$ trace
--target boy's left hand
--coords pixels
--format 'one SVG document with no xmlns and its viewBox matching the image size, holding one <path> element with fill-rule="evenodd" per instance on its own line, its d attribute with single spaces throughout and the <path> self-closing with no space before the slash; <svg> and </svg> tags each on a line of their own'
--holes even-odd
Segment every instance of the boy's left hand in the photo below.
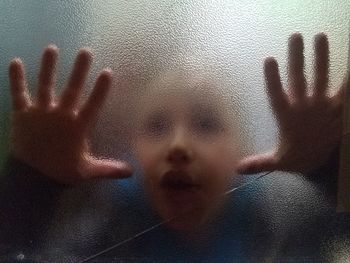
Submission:
<svg viewBox="0 0 350 263">
<path fill-rule="evenodd" d="M 248 157 L 241 161 L 237 170 L 241 173 L 253 173 L 265 171 L 278 170 L 303 173 L 308 172 L 319 167 L 328 160 L 331 154 L 340 143 L 342 134 L 343 108 L 346 83 L 341 87 L 335 95 L 329 96 L 328 92 L 329 84 L 329 50 L 327 36 L 321 33 L 315 36 L 315 43 L 314 82 L 308 86 L 305 80 L 304 69 L 303 40 L 301 34 L 293 34 L 289 39 L 288 90 L 284 91 L 281 83 L 277 61 L 273 58 L 267 58 L 264 67 L 267 91 L 270 101 L 279 129 L 280 140 L 278 148 L 270 152 Z M 308 95 L 307 88 L 311 88 L 311 95 Z"/>
</svg>

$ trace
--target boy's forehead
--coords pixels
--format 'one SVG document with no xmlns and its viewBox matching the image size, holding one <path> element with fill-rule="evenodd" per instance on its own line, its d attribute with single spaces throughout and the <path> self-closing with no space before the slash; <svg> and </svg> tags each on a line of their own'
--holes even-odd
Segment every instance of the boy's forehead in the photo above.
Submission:
<svg viewBox="0 0 350 263">
<path fill-rule="evenodd" d="M 189 76 L 178 76 L 178 78 L 171 77 L 160 79 L 153 82 L 147 88 L 141 99 L 141 104 L 146 108 L 153 108 L 159 106 L 164 107 L 172 105 L 196 107 L 197 106 L 202 107 L 206 107 L 210 109 L 224 110 L 228 107 L 227 99 L 224 95 L 220 86 L 212 80 Z"/>
</svg>

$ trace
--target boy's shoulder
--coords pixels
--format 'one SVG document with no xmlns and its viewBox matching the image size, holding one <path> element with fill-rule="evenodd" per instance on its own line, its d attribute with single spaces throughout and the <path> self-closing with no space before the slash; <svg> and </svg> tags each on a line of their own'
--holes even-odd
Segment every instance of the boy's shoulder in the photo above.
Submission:
<svg viewBox="0 0 350 263">
<path fill-rule="evenodd" d="M 250 193 L 253 197 L 255 207 L 259 207 L 261 215 L 265 218 L 264 222 L 268 228 L 270 233 L 274 235 L 274 241 L 270 244 L 277 252 L 278 256 L 284 259 L 291 258 L 307 259 L 309 257 L 314 260 L 318 257 L 322 262 L 326 257 L 329 258 L 338 255 L 344 247 L 344 244 L 350 244 L 350 214 L 337 214 L 335 208 L 335 192 L 326 185 L 318 183 L 318 178 L 312 178 L 297 174 L 293 174 L 278 172 L 267 176 L 258 181 L 252 189 Z"/>
</svg>

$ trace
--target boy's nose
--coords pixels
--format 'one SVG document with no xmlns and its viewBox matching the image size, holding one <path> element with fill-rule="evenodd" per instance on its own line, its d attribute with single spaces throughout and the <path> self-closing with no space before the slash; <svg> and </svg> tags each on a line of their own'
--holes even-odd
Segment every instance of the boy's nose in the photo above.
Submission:
<svg viewBox="0 0 350 263">
<path fill-rule="evenodd" d="M 193 158 L 193 154 L 188 141 L 189 139 L 184 129 L 179 128 L 175 133 L 173 138 L 172 139 L 167 157 L 167 161 L 175 165 L 180 165 L 187 164 L 191 162 Z"/>
<path fill-rule="evenodd" d="M 184 165 L 189 164 L 192 160 L 192 155 L 187 149 L 181 148 L 174 148 L 170 150 L 168 155 L 167 157 L 167 161 L 174 165 Z"/>
</svg>

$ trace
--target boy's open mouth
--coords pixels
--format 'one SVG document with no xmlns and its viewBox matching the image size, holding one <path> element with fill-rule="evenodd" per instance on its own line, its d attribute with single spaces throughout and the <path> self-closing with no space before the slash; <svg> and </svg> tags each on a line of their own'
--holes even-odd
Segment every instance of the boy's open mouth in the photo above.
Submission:
<svg viewBox="0 0 350 263">
<path fill-rule="evenodd" d="M 183 171 L 171 170 L 167 172 L 166 172 L 162 178 L 161 181 L 161 187 L 167 190 L 174 191 L 190 191 L 195 190 L 199 188 L 199 184 L 195 183 L 193 179 L 189 176 L 187 172 Z"/>
</svg>

